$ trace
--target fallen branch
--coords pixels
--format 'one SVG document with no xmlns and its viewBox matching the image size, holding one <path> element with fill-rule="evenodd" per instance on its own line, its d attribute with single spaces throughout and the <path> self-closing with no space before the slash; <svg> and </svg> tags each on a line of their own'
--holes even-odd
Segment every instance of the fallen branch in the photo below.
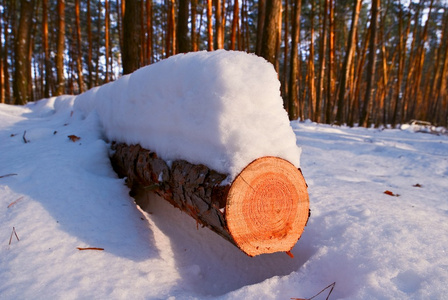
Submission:
<svg viewBox="0 0 448 300">
<path fill-rule="evenodd" d="M 9 208 L 17 203 L 23 199 L 24 197 L 23 196 L 19 198 L 8 205 L 7 208 Z"/>
<path fill-rule="evenodd" d="M 333 283 L 329 285 L 323 289 L 318 293 L 310 298 L 291 298 L 291 300 L 311 300 L 313 299 L 329 288 L 331 287 L 331 288 L 326 298 L 326 300 L 329 300 L 329 296 L 330 296 L 335 286 L 336 282 L 333 282 Z"/>
<path fill-rule="evenodd" d="M 81 251 L 86 250 L 94 250 L 103 251 L 104 249 L 105 248 L 90 247 L 84 247 L 86 248 L 81 247 L 77 247 L 77 249 Z"/>
<path fill-rule="evenodd" d="M 24 142 L 24 143 L 28 143 L 30 141 L 28 140 L 27 140 L 25 136 L 26 136 L 26 130 L 25 130 L 22 137 Z"/>
<path fill-rule="evenodd" d="M 16 232 L 15 228 L 14 226 L 10 237 L 9 244 L 10 245 L 11 245 L 13 234 L 14 234 L 17 240 L 17 241 L 21 241 L 20 240 Z"/>
<path fill-rule="evenodd" d="M 7 174 L 0 176 L 0 178 L 6 178 L 4 177 L 15 176 L 19 174 L 12 173 L 11 174 Z"/>
</svg>

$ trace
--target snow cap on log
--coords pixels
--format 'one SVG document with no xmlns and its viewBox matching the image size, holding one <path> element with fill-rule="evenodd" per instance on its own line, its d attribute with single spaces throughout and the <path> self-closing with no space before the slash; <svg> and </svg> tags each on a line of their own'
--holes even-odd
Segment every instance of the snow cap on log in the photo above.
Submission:
<svg viewBox="0 0 448 300">
<path fill-rule="evenodd" d="M 296 144 L 296 139 L 283 106 L 283 101 L 280 94 L 280 84 L 273 66 L 265 60 L 255 55 L 242 52 L 220 50 L 212 52 L 196 52 L 177 55 L 140 69 L 113 82 L 90 90 L 78 96 L 75 102 L 75 109 L 88 113 L 96 111 L 108 139 L 129 144 L 138 144 L 155 152 L 160 157 L 167 161 L 172 161 L 182 159 L 194 164 L 203 164 L 223 174 L 228 174 L 230 182 L 250 163 L 260 157 L 271 156 L 282 158 L 293 164 L 296 168 L 300 167 L 300 149 Z"/>
</svg>

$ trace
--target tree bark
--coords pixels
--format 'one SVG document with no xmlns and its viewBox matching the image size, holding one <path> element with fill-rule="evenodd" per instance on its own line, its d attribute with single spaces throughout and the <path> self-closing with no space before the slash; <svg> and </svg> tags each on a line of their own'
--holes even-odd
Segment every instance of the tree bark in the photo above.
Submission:
<svg viewBox="0 0 448 300">
<path fill-rule="evenodd" d="M 295 0 L 293 10 L 293 18 L 291 44 L 291 48 L 289 86 L 289 91 L 288 95 L 289 99 L 288 103 L 289 109 L 288 107 L 289 120 L 295 120 L 299 117 L 298 92 L 298 74 L 299 70 L 298 66 L 299 62 L 298 49 L 298 45 L 300 37 L 300 26 L 301 4 L 301 0 Z"/>
<path fill-rule="evenodd" d="M 267 0 L 266 5 L 266 13 L 265 17 L 263 35 L 261 49 L 261 56 L 271 63 L 276 67 L 277 49 L 277 44 L 279 31 L 278 29 L 279 23 L 280 18 L 281 0 Z"/>
<path fill-rule="evenodd" d="M 191 40 L 192 50 L 193 52 L 198 51 L 198 46 L 197 35 L 198 37 L 196 26 L 196 22 L 197 4 L 197 0 L 191 0 L 191 31 L 190 36 L 191 34 Z"/>
<path fill-rule="evenodd" d="M 110 26 L 110 9 L 109 0 L 105 0 L 104 4 L 105 8 L 105 28 L 104 26 L 105 34 L 105 65 L 106 69 L 105 78 L 105 83 L 109 82 L 109 69 L 110 61 L 109 63 L 110 53 L 110 43 L 109 38 L 110 40 L 110 34 L 109 30 Z"/>
<path fill-rule="evenodd" d="M 238 27 L 239 19 L 239 4 L 238 0 L 234 0 L 233 12 L 232 27 L 231 32 L 230 45 L 229 49 L 231 50 L 235 50 L 236 48 L 236 40 Z"/>
<path fill-rule="evenodd" d="M 19 27 L 17 32 L 15 48 L 15 69 L 13 86 L 14 104 L 22 105 L 27 103 L 30 97 L 28 90 L 28 85 L 32 83 L 29 80 L 29 70 L 31 67 L 31 61 L 29 57 L 30 38 L 32 22 L 31 23 L 34 9 L 34 0 L 21 1 L 20 14 Z"/>
<path fill-rule="evenodd" d="M 324 0 L 324 6 L 322 16 L 322 31 L 320 40 L 319 55 L 319 63 L 318 80 L 318 84 L 316 96 L 316 110 L 315 108 L 316 116 L 316 122 L 321 122 L 321 110 L 322 102 L 324 102 L 324 88 L 325 68 L 326 64 L 327 32 L 327 26 L 328 14 L 329 0 Z"/>
<path fill-rule="evenodd" d="M 343 68 L 341 74 L 341 79 L 339 84 L 338 105 L 336 120 L 339 124 L 343 124 L 345 117 L 345 104 L 346 84 L 350 74 L 351 66 L 355 49 L 356 33 L 359 16 L 362 0 L 356 0 L 354 7 L 352 18 L 351 27 L 349 37 L 347 44 L 347 48 Z"/>
<path fill-rule="evenodd" d="M 176 29 L 178 50 L 177 53 L 185 53 L 190 51 L 190 46 L 188 36 L 188 27 L 189 5 L 189 0 L 179 0 L 178 14 L 178 20 Z"/>
<path fill-rule="evenodd" d="M 221 0 L 216 0 L 215 9 L 216 35 L 216 49 L 223 49 L 224 47 L 224 28 L 223 19 L 222 15 L 223 15 L 222 9 Z"/>
<path fill-rule="evenodd" d="M 178 160 L 169 165 L 153 152 L 142 148 L 138 145 L 113 144 L 114 153 L 111 158 L 115 170 L 120 176 L 127 177 L 127 184 L 131 189 L 131 194 L 138 199 L 140 194 L 155 193 L 191 216 L 200 224 L 209 228 L 239 248 L 249 256 L 291 250 L 301 235 L 309 217 L 309 202 L 306 184 L 301 172 L 287 161 L 272 157 L 261 157 L 250 164 L 229 184 L 222 184 L 228 176 L 214 171 L 203 165 L 194 165 L 182 160 Z"/>
<path fill-rule="evenodd" d="M 152 63 L 153 51 L 153 41 L 152 43 L 153 37 L 153 9 L 152 0 L 146 0 L 146 29 L 147 33 L 146 40 L 146 64 L 148 65 Z"/>
<path fill-rule="evenodd" d="M 139 32 L 139 23 L 134 21 L 138 19 L 139 7 L 138 0 L 126 0 L 126 8 L 124 13 L 123 24 L 123 51 L 122 55 L 123 65 L 123 74 L 129 74 L 138 69 L 139 67 L 139 51 L 138 51 L 140 43 L 139 42 L 140 37 Z"/>
<path fill-rule="evenodd" d="M 315 113 L 316 103 L 316 96 L 315 79 L 314 56 L 314 22 L 315 6 L 314 2 L 311 3 L 310 24 L 310 41 L 308 61 L 308 80 L 309 96 L 308 117 L 313 120 L 317 122 Z"/>
<path fill-rule="evenodd" d="M 331 123 L 333 117 L 334 95 L 334 89 L 335 85 L 334 78 L 335 53 L 335 39 L 334 4 L 334 0 L 330 0 L 329 3 L 329 37 L 328 35 L 329 53 L 328 65 L 327 76 L 328 76 L 327 83 L 327 89 L 326 93 L 327 93 L 325 105 L 325 123 Z"/>
<path fill-rule="evenodd" d="M 65 0 L 58 0 L 57 4 L 58 14 L 58 24 L 57 43 L 56 60 L 56 64 L 57 82 L 56 95 L 60 95 L 64 94 L 65 90 L 64 62 L 65 40 Z"/>
<path fill-rule="evenodd" d="M 367 72 L 367 85 L 365 94 L 364 101 L 359 124 L 362 126 L 367 127 L 373 122 L 369 119 L 372 112 L 373 99 L 373 94 L 374 90 L 373 85 L 375 78 L 376 73 L 375 72 L 376 68 L 377 32 L 378 17 L 379 7 L 379 0 L 372 0 L 371 5 L 371 17 L 370 26 L 371 28 L 370 33 L 369 50 Z"/>
<path fill-rule="evenodd" d="M 207 15 L 207 28 L 208 46 L 208 51 L 212 51 L 214 50 L 213 41 L 213 33 L 212 14 L 212 0 L 207 0 L 207 11 L 206 9 Z"/>
<path fill-rule="evenodd" d="M 262 49 L 262 44 L 264 28 L 266 9 L 266 0 L 259 0 L 258 3 L 257 29 L 256 44 L 256 49 L 255 53 L 260 56 L 263 56 L 261 55 Z"/>
<path fill-rule="evenodd" d="M 82 41 L 81 34 L 80 13 L 80 0 L 75 0 L 75 5 L 76 27 L 76 34 L 77 46 L 76 57 L 77 69 L 78 77 L 79 93 L 82 93 L 84 90 L 83 68 L 82 63 L 82 46 L 81 39 Z"/>
</svg>

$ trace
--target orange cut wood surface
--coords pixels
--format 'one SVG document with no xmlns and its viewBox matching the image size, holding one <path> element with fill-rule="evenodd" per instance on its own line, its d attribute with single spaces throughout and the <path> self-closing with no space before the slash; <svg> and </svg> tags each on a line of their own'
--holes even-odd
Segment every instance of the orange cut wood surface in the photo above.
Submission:
<svg viewBox="0 0 448 300">
<path fill-rule="evenodd" d="M 309 200 L 306 183 L 300 170 L 287 161 L 276 157 L 262 157 L 249 164 L 236 178 L 232 184 L 228 194 L 226 208 L 226 221 L 230 233 L 238 247 L 250 256 L 281 251 L 290 251 L 297 242 L 303 231 L 309 216 Z"/>
</svg>

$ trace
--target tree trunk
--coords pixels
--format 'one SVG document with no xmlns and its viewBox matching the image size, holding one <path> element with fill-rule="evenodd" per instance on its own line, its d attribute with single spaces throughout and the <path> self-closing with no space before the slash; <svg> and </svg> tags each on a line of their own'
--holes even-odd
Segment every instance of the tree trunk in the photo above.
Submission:
<svg viewBox="0 0 448 300">
<path fill-rule="evenodd" d="M 239 4 L 238 0 L 234 0 L 233 12 L 232 27 L 231 32 L 230 45 L 229 49 L 231 50 L 235 50 L 236 48 L 236 43 L 237 31 L 239 20 Z"/>
<path fill-rule="evenodd" d="M 287 161 L 272 157 L 262 157 L 249 164 L 235 179 L 231 184 L 222 184 L 228 175 L 218 173 L 203 165 L 194 165 L 182 160 L 175 161 L 169 165 L 153 152 L 142 148 L 138 145 L 113 144 L 114 153 L 111 158 L 114 168 L 119 175 L 127 178 L 127 184 L 136 198 L 143 193 L 155 193 L 194 218 L 200 224 L 207 227 L 235 245 L 249 256 L 282 251 L 290 251 L 300 237 L 309 217 L 309 202 L 306 184 L 301 172 Z"/>
<path fill-rule="evenodd" d="M 338 105 L 337 113 L 336 117 L 336 121 L 340 124 L 344 123 L 345 117 L 345 112 L 346 84 L 349 77 L 355 48 L 356 34 L 357 27 L 362 0 L 356 0 L 354 7 L 352 18 L 351 27 L 349 37 L 347 44 L 346 55 L 345 54 L 344 64 L 341 73 L 341 79 L 339 84 Z"/>
<path fill-rule="evenodd" d="M 264 28 L 266 9 L 266 0 L 259 0 L 258 3 L 258 9 L 257 28 L 256 45 L 256 49 L 255 53 L 260 56 L 261 56 L 262 50 L 262 44 Z"/>
<path fill-rule="evenodd" d="M 224 27 L 222 15 L 223 15 L 222 9 L 221 0 L 216 0 L 215 10 L 216 34 L 216 49 L 223 49 L 224 47 Z"/>
<path fill-rule="evenodd" d="M 3 49 L 4 53 L 3 57 L 1 58 L 3 61 L 4 88 L 4 93 L 5 103 L 12 103 L 11 99 L 10 82 L 9 65 L 10 67 L 8 53 L 11 46 L 11 41 L 9 33 L 7 29 L 9 23 L 13 27 L 15 13 L 12 12 L 15 10 L 15 1 L 11 1 L 10 6 L 7 10 L 4 9 L 3 11 L 5 15 L 4 19 L 6 20 L 5 25 L 4 23 L 5 28 L 3 33 L 4 45 Z"/>
<path fill-rule="evenodd" d="M 92 38 L 91 21 L 91 13 L 90 0 L 87 0 L 87 37 L 88 43 L 87 56 L 88 76 L 88 80 L 87 85 L 88 89 L 92 88 L 93 86 L 93 68 L 92 64 L 93 54 L 92 56 L 93 50 Z"/>
<path fill-rule="evenodd" d="M 147 33 L 146 40 L 146 64 L 148 65 L 152 63 L 153 51 L 153 41 L 152 43 L 153 35 L 153 9 L 152 0 L 146 0 L 146 29 Z"/>
<path fill-rule="evenodd" d="M 212 51 L 214 50 L 213 41 L 213 33 L 212 14 L 212 0 L 207 0 L 207 25 L 208 47 L 208 51 Z"/>
<path fill-rule="evenodd" d="M 139 9 L 139 4 L 138 0 L 126 0 L 126 7 L 123 20 L 123 51 L 122 55 L 123 65 L 123 74 L 129 74 L 138 69 L 139 65 L 139 53 L 138 51 L 140 43 L 139 42 L 140 37 L 139 32 L 139 23 L 134 21 L 138 19 Z"/>
<path fill-rule="evenodd" d="M 266 12 L 264 26 L 262 42 L 261 49 L 261 56 L 271 63 L 276 67 L 277 48 L 277 44 L 279 31 L 278 28 L 280 19 L 281 5 L 281 0 L 267 0 L 266 5 Z"/>
<path fill-rule="evenodd" d="M 316 97 L 315 80 L 314 57 L 314 14 L 315 6 L 314 2 L 311 3 L 310 24 L 310 37 L 311 37 L 309 49 L 308 66 L 308 81 L 309 94 L 308 117 L 313 120 L 316 121 L 315 109 L 316 105 Z"/>
<path fill-rule="evenodd" d="M 334 0 L 330 0 L 329 3 L 329 38 L 328 36 L 329 51 L 328 68 L 327 72 L 328 76 L 327 83 L 327 89 L 326 93 L 327 93 L 325 105 L 325 123 L 331 123 L 333 117 L 334 95 L 334 89 L 335 85 L 334 78 L 335 42 L 334 7 Z"/>
<path fill-rule="evenodd" d="M 56 60 L 56 64 L 57 82 L 56 95 L 61 95 L 65 93 L 65 86 L 64 63 L 65 39 L 65 0 L 58 0 L 57 4 L 58 12 L 58 24 L 57 43 Z"/>
<path fill-rule="evenodd" d="M 3 42 L 0 38 L 0 103 L 5 103 L 5 98 L 4 79 L 3 59 L 3 56 L 5 55 L 6 57 L 6 53 L 4 54 L 3 51 Z M 1 25 L 8 22 L 4 22 L 4 20 L 3 16 L 4 12 L 0 12 L 0 37 L 3 36 L 3 26 Z"/>
<path fill-rule="evenodd" d="M 322 15 L 322 31 L 320 40 L 319 55 L 319 63 L 318 80 L 318 84 L 316 98 L 316 122 L 321 122 L 321 108 L 323 100 L 324 94 L 324 85 L 325 71 L 326 59 L 327 37 L 327 24 L 328 14 L 329 0 L 324 0 L 324 7 Z"/>
<path fill-rule="evenodd" d="M 178 14 L 178 20 L 176 29 L 178 50 L 177 53 L 185 53 L 190 51 L 190 47 L 188 37 L 188 27 L 189 5 L 189 0 L 179 0 Z"/>
<path fill-rule="evenodd" d="M 376 47 L 377 39 L 377 28 L 378 20 L 379 4 L 379 0 L 372 0 L 371 7 L 371 17 L 370 26 L 371 28 L 370 33 L 369 50 L 367 72 L 367 84 L 363 107 L 361 114 L 359 125 L 366 127 L 371 124 L 371 120 L 369 120 L 370 115 L 372 111 L 373 99 L 372 101 L 374 91 L 373 84 L 375 79 L 376 55 L 377 45 Z"/>
<path fill-rule="evenodd" d="M 44 95 L 45 99 L 50 97 L 50 93 L 52 77 L 52 71 L 50 53 L 49 49 L 48 34 L 48 0 L 42 0 L 42 26 L 43 34 L 42 39 L 42 44 L 44 56 L 45 76 Z"/>
<path fill-rule="evenodd" d="M 30 0 L 26 1 L 21 1 L 19 27 L 17 32 L 15 48 L 15 69 L 13 86 L 14 100 L 14 104 L 22 105 L 28 103 L 30 96 L 28 92 L 28 85 L 32 83 L 29 80 L 29 70 L 31 67 L 31 62 L 29 58 L 30 36 L 31 33 L 32 19 L 34 8 L 34 0 Z"/>
<path fill-rule="evenodd" d="M 78 80 L 79 89 L 79 93 L 82 93 L 84 90 L 83 86 L 84 84 L 83 76 L 82 57 L 82 51 L 81 34 L 80 13 L 80 0 L 75 0 L 75 5 L 76 27 L 77 48 L 76 55 L 76 56 Z"/>
<path fill-rule="evenodd" d="M 294 0 L 293 16 L 291 44 L 290 70 L 289 85 L 289 90 L 288 97 L 289 95 L 288 107 L 289 105 L 288 112 L 290 120 L 295 120 L 299 117 L 298 92 L 298 74 L 299 70 L 298 65 L 299 61 L 298 50 L 298 45 L 300 37 L 300 26 L 301 4 L 301 0 Z"/>
<path fill-rule="evenodd" d="M 197 36 L 198 36 L 196 26 L 196 22 L 197 4 L 197 0 L 191 0 L 191 38 L 192 50 L 193 52 L 198 51 L 198 47 Z"/>
<path fill-rule="evenodd" d="M 106 83 L 109 82 L 109 67 L 110 63 L 109 61 L 110 47 L 109 38 L 110 34 L 109 30 L 110 26 L 110 11 L 109 13 L 110 8 L 109 4 L 109 0 L 105 0 L 104 4 L 105 8 L 105 29 L 104 27 L 105 33 L 105 68 L 106 66 L 105 81 Z M 138 52 L 138 47 L 137 50 Z"/>
</svg>

